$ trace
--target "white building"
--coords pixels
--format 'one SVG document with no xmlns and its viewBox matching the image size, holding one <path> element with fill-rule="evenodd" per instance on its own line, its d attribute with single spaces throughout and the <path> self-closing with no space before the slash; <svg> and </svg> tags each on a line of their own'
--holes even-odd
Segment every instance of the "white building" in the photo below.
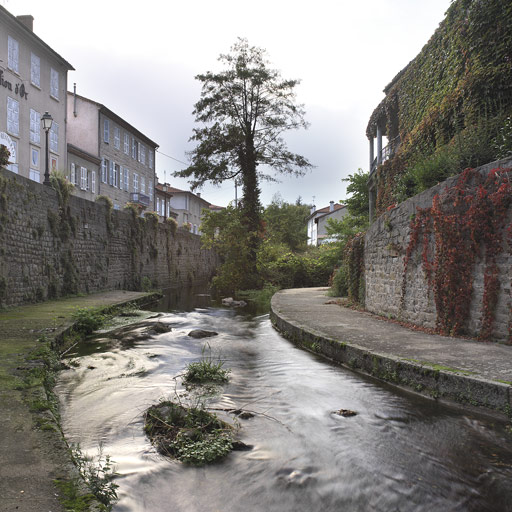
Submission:
<svg viewBox="0 0 512 512">
<path fill-rule="evenodd" d="M 317 210 L 315 206 L 312 207 L 310 216 L 308 218 L 308 244 L 316 246 L 335 240 L 329 238 L 327 234 L 327 220 L 332 219 L 340 220 L 347 214 L 347 210 L 346 206 L 330 201 L 330 205 L 321 209 Z"/>
</svg>

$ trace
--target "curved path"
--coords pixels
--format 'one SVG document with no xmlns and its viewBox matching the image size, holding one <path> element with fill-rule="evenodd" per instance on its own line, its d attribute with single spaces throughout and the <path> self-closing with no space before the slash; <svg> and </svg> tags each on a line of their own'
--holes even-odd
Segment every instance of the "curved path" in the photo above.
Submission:
<svg viewBox="0 0 512 512">
<path fill-rule="evenodd" d="M 284 336 L 301 345 L 330 359 L 383 380 L 435 398 L 445 399 L 469 405 L 482 407 L 511 416 L 512 406 L 512 346 L 429 334 L 412 330 L 371 314 L 342 307 L 326 294 L 327 288 L 284 289 L 273 296 L 271 306 L 271 319 L 273 324 Z"/>
</svg>

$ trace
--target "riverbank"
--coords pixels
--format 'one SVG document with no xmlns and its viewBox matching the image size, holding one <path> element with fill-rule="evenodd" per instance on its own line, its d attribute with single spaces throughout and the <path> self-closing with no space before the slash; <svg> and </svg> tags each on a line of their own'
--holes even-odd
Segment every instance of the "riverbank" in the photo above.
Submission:
<svg viewBox="0 0 512 512">
<path fill-rule="evenodd" d="M 327 288 L 304 288 L 279 291 L 273 296 L 271 306 L 271 320 L 275 328 L 296 344 L 355 370 L 432 398 L 454 402 L 470 407 L 478 407 L 510 418 L 512 407 L 512 347 L 500 344 L 426 334 L 406 328 L 369 313 L 361 312 L 342 307 L 326 295 Z"/>
<path fill-rule="evenodd" d="M 55 479 L 69 480 L 71 469 L 65 445 L 59 432 L 52 429 L 45 420 L 46 410 L 37 406 L 43 399 L 45 392 L 41 383 L 27 381 L 27 375 L 42 364 L 38 354 L 42 346 L 52 342 L 72 325 L 72 315 L 79 308 L 98 308 L 103 309 L 128 303 L 144 304 L 154 300 L 155 295 L 141 292 L 114 291 L 35 304 L 0 311 L 0 411 L 0 432 L 0 512 L 16 510 L 20 512 L 47 511 L 56 512 L 65 510 L 59 500 L 59 492 L 54 483 Z"/>
</svg>

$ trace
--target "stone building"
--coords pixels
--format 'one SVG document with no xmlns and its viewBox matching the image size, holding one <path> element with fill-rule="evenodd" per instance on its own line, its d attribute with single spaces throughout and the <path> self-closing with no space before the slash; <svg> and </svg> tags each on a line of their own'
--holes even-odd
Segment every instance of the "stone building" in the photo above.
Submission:
<svg viewBox="0 0 512 512">
<path fill-rule="evenodd" d="M 67 168 L 66 137 L 66 109 L 67 73 L 74 68 L 33 32 L 33 17 L 29 15 L 15 17 L 0 5 L 0 144 L 5 145 L 11 154 L 8 169 L 14 172 L 38 182 L 43 182 L 45 169 L 46 143 L 46 134 L 42 128 L 41 117 L 47 111 L 53 118 L 52 127 L 48 134 L 49 156 L 49 170 L 63 170 Z"/>
<path fill-rule="evenodd" d="M 188 225 L 191 233 L 199 234 L 202 214 L 203 209 L 209 209 L 210 203 L 202 198 L 200 194 L 195 194 L 191 192 L 178 189 L 173 187 L 169 187 L 172 196 L 170 203 L 172 210 L 178 214 L 177 220 L 179 225 Z"/>
<path fill-rule="evenodd" d="M 107 196 L 112 200 L 115 209 L 119 209 L 129 202 L 139 205 L 142 209 L 155 210 L 155 186 L 156 182 L 155 163 L 155 153 L 158 145 L 137 129 L 105 106 L 75 93 L 67 92 L 68 112 L 68 154 L 69 162 L 67 172 L 69 179 L 75 184 L 78 194 L 92 200 L 99 195 Z"/>
</svg>

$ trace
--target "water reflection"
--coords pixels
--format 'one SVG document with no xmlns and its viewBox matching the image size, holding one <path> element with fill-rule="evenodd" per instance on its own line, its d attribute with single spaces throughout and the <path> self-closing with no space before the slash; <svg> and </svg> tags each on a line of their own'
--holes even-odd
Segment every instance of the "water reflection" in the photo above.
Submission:
<svg viewBox="0 0 512 512">
<path fill-rule="evenodd" d="M 431 401 L 384 386 L 326 362 L 293 346 L 273 331 L 267 316 L 251 317 L 228 310 L 206 308 L 184 313 L 165 314 L 157 320 L 171 324 L 172 331 L 126 345 L 104 340 L 93 344 L 95 351 L 78 359 L 79 367 L 64 372 L 57 389 L 63 403 L 63 422 L 67 437 L 94 453 L 100 440 L 117 464 L 120 501 L 115 511 L 302 511 L 502 511 L 511 510 L 512 444 L 502 425 L 496 425 L 484 418 L 466 415 Z M 176 377 L 189 362 L 199 360 L 205 341 L 188 338 L 188 331 L 199 328 L 221 333 L 208 341 L 214 354 L 218 354 L 232 370 L 230 382 L 213 405 L 218 408 L 243 408 L 255 412 L 253 419 L 241 420 L 241 441 L 254 446 L 251 452 L 234 452 L 221 463 L 205 468 L 188 467 L 160 456 L 145 438 L 142 428 L 142 411 L 161 398 L 173 395 Z M 346 418 L 332 413 L 341 408 L 357 411 L 357 416 Z"/>
</svg>

